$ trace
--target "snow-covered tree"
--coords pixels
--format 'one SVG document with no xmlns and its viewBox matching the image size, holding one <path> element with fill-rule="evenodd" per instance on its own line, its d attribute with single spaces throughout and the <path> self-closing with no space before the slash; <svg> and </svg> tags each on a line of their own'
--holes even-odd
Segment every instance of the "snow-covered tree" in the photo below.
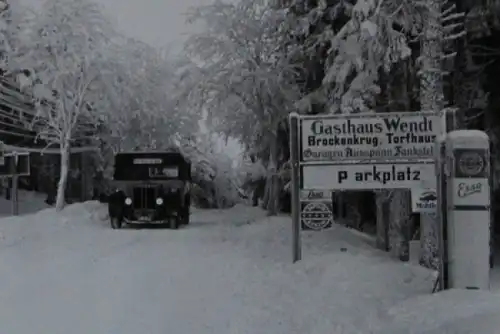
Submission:
<svg viewBox="0 0 500 334">
<path fill-rule="evenodd" d="M 98 100 L 98 109 L 106 110 L 101 119 L 102 126 L 100 130 L 101 152 L 100 163 L 109 177 L 113 154 L 120 151 L 143 150 L 161 150 L 177 148 L 184 139 L 197 131 L 200 116 L 185 100 L 186 90 L 184 77 L 184 70 L 185 62 L 141 42 L 126 38 L 120 40 L 109 49 L 109 54 L 106 58 L 107 66 L 115 75 L 102 83 L 102 89 L 98 91 L 99 95 L 94 100 Z"/>
<path fill-rule="evenodd" d="M 12 26 L 12 17 L 13 13 L 12 8 L 6 1 L 0 1 L 0 45 L 1 65 L 5 66 L 6 61 L 9 54 L 12 50 L 12 46 L 11 45 L 12 41 L 11 39 L 12 35 L 15 30 Z"/>
<path fill-rule="evenodd" d="M 339 17 L 343 13 L 343 19 L 349 18 L 340 28 L 335 25 L 326 26 L 321 32 L 308 36 L 310 47 L 306 52 L 313 55 L 327 46 L 323 81 L 321 87 L 304 98 L 299 105 L 303 108 L 310 108 L 310 102 L 319 100 L 327 105 L 326 111 L 332 113 L 350 113 L 375 111 L 376 98 L 381 93 L 380 80 L 380 75 L 383 71 L 387 73 L 397 64 L 411 55 L 408 37 L 418 25 L 418 21 L 407 12 L 415 12 L 414 7 L 403 0 L 384 1 L 380 0 L 359 0 L 353 5 L 342 1 L 334 6 L 327 6 L 326 2 L 319 2 L 313 12 L 312 18 L 320 17 L 328 13 L 333 17 Z M 300 17 L 301 27 L 305 18 Z M 306 16 L 305 20 L 311 20 L 310 16 Z"/>
<path fill-rule="evenodd" d="M 446 61 L 455 57 L 456 53 L 454 46 L 455 41 L 465 35 L 463 19 L 465 14 L 457 12 L 454 4 L 449 4 L 444 0 L 425 0 L 424 5 L 426 21 L 423 26 L 421 43 L 420 66 L 420 103 L 423 110 L 439 111 L 444 109 L 446 105 L 444 93 L 444 81 L 447 74 Z M 438 265 L 438 231 L 437 229 L 438 223 L 435 216 L 423 215 L 421 224 L 422 258 L 423 262 L 428 266 L 436 269 Z M 447 52 L 450 48 L 450 42 L 452 46 L 451 52 Z"/>
<path fill-rule="evenodd" d="M 257 1 L 240 1 L 236 3 L 224 3 L 218 0 L 213 4 L 196 8 L 189 13 L 188 17 L 191 22 L 202 22 L 206 26 L 201 32 L 192 36 L 186 44 L 187 52 L 201 63 L 200 67 L 203 77 L 198 87 L 203 91 L 203 106 L 208 112 L 209 120 L 213 128 L 227 136 L 240 140 L 247 150 L 261 154 L 267 152 L 265 158 L 268 168 L 269 189 L 273 189 L 269 209 L 272 214 L 278 210 L 278 197 L 280 189 L 277 178 L 277 168 L 279 156 L 278 131 L 283 125 L 289 112 L 293 109 L 293 104 L 300 95 L 300 89 L 294 82 L 297 72 L 290 59 L 291 53 L 286 44 L 286 35 L 283 31 L 287 21 L 285 12 L 271 9 L 265 0 Z"/>
<path fill-rule="evenodd" d="M 116 150 L 132 150 L 137 148 L 148 149 L 161 149 L 177 145 L 177 141 L 187 136 L 197 130 L 201 115 L 193 110 L 184 100 L 185 96 L 182 67 L 184 63 L 177 59 L 168 55 L 164 55 L 156 49 L 137 41 L 128 41 L 127 44 L 119 46 L 121 57 L 114 60 L 121 80 L 114 82 L 120 92 L 119 99 L 115 105 L 115 112 L 110 113 L 107 121 L 116 141 Z"/>
<path fill-rule="evenodd" d="M 232 206 L 240 200 L 241 191 L 236 172 L 233 165 L 234 161 L 228 153 L 227 148 L 220 136 L 212 132 L 203 131 L 199 131 L 191 140 L 182 142 L 181 152 L 191 160 L 194 187 L 193 192 L 193 199 L 198 205 L 209 208 L 223 208 Z"/>
<path fill-rule="evenodd" d="M 75 140 L 82 139 L 90 133 L 98 111 L 93 108 L 89 96 L 95 85 L 105 74 L 103 56 L 103 50 L 114 33 L 112 27 L 99 6 L 89 0 L 47 0 L 43 5 L 26 32 L 22 43 L 8 62 L 8 72 L 18 73 L 24 86 L 30 88 L 36 103 L 36 116 L 32 125 L 43 139 L 52 144 L 58 144 L 61 154 L 61 167 L 56 204 L 56 209 L 61 210 L 64 205 L 64 196 L 68 174 L 70 149 Z"/>
</svg>

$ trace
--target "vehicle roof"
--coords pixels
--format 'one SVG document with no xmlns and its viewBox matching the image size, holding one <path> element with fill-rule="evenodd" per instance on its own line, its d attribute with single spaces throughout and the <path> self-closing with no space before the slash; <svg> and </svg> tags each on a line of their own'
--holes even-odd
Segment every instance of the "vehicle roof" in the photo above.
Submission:
<svg viewBox="0 0 500 334">
<path fill-rule="evenodd" d="M 183 158 L 181 159 L 186 163 L 190 163 L 190 159 L 185 156 L 185 155 L 178 151 L 170 150 L 166 151 L 129 151 L 119 152 L 114 155 L 115 159 L 120 156 L 159 156 L 164 157 L 167 159 L 172 159 L 172 158 L 178 161 L 179 158 Z"/>
</svg>

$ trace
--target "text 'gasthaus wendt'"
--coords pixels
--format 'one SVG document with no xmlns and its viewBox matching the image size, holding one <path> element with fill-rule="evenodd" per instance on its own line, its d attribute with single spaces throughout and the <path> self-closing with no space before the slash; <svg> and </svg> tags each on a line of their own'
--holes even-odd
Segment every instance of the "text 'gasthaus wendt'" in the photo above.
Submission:
<svg viewBox="0 0 500 334">
<path fill-rule="evenodd" d="M 439 118 L 431 116 L 418 116 L 410 117 L 386 116 L 378 118 L 346 118 L 318 119 L 309 123 L 309 129 L 303 129 L 303 146 L 305 158 L 316 159 L 347 158 L 400 157 L 427 156 L 433 156 L 434 143 L 436 140 L 440 124 L 436 124 Z"/>
</svg>

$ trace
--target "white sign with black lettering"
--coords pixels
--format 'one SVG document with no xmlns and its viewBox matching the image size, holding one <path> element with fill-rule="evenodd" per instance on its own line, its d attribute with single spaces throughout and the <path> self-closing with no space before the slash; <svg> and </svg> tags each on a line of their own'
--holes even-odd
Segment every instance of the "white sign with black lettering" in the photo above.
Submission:
<svg viewBox="0 0 500 334">
<path fill-rule="evenodd" d="M 150 167 L 149 170 L 149 177 L 154 178 L 163 178 L 161 177 L 178 178 L 179 176 L 179 171 L 177 167 L 169 167 L 171 168 L 163 167 Z"/>
<path fill-rule="evenodd" d="M 453 205 L 458 206 L 486 206 L 490 205 L 490 194 L 489 179 L 468 178 L 458 178 L 453 180 L 452 184 L 453 188 L 453 191 L 455 195 L 453 199 Z"/>
<path fill-rule="evenodd" d="M 332 197 L 332 191 L 324 190 L 301 190 L 300 195 L 300 200 L 303 201 L 321 201 L 323 202 L 328 201 L 326 202 L 331 201 Z"/>
<path fill-rule="evenodd" d="M 306 116 L 301 119 L 301 160 L 306 162 L 311 161 L 331 161 L 376 160 L 381 161 L 434 159 L 435 141 L 442 134 L 443 128 L 442 124 L 443 120 L 441 114 L 430 112 L 406 112 L 404 113 L 387 113 L 365 114 L 334 116 Z"/>
<path fill-rule="evenodd" d="M 437 193 L 435 189 L 411 188 L 412 208 L 412 212 L 425 213 L 436 213 L 437 209 Z"/>
<path fill-rule="evenodd" d="M 339 164 L 335 165 L 306 165 L 302 166 L 302 189 L 349 190 L 395 189 L 401 189 L 424 188 L 436 189 L 436 177 L 434 164 L 417 163 L 413 164 L 407 163 L 391 163 L 369 164 L 358 163 L 360 164 L 348 165 Z"/>
</svg>

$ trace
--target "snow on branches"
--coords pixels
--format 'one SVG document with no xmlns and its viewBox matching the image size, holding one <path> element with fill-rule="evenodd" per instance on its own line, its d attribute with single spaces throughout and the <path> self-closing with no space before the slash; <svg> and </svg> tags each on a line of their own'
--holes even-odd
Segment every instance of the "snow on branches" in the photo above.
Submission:
<svg viewBox="0 0 500 334">
<path fill-rule="evenodd" d="M 36 106 L 36 114 L 31 125 L 38 132 L 38 136 L 52 145 L 57 144 L 61 151 L 61 172 L 56 203 L 56 208 L 60 210 L 64 205 L 64 192 L 67 180 L 70 148 L 75 142 L 87 139 L 93 132 L 95 111 L 89 98 L 95 83 L 104 75 L 102 51 L 113 34 L 113 29 L 99 6 L 90 1 L 82 0 L 47 0 L 23 32 L 23 40 L 7 62 L 7 72 L 18 76 L 32 95 Z"/>
<path fill-rule="evenodd" d="M 403 26 L 398 25 L 398 15 L 403 7 L 395 7 L 390 1 L 378 0 L 358 0 L 354 6 L 345 7 L 344 12 L 350 19 L 337 31 L 333 31 L 333 27 L 327 27 L 316 36 L 310 36 L 315 40 L 310 50 L 314 52 L 320 46 L 328 45 L 328 49 L 325 64 L 325 75 L 320 89 L 331 113 L 348 113 L 373 111 L 376 97 L 380 92 L 380 88 L 378 84 L 380 70 L 389 71 L 394 64 L 410 56 L 411 51 L 408 45 L 407 34 Z M 324 10 L 329 10 L 325 6 Z"/>
<path fill-rule="evenodd" d="M 107 113 L 105 121 L 108 134 L 108 140 L 114 151 L 124 151 L 138 149 L 162 149 L 177 145 L 176 141 L 197 129 L 199 116 L 191 112 L 184 102 L 185 88 L 182 83 L 182 67 L 185 63 L 164 55 L 159 51 L 145 44 L 134 40 L 128 40 L 114 47 L 112 53 L 118 56 L 109 58 L 110 65 L 118 75 L 112 82 L 107 82 L 110 91 L 116 93 L 107 97 L 107 109 L 111 111 Z"/>
<path fill-rule="evenodd" d="M 23 42 L 23 33 L 26 29 L 26 26 L 34 14 L 31 10 L 22 6 L 17 2 L 7 2 L 3 0 L 0 3 L 0 67 L 5 71 L 9 61 Z"/>
<path fill-rule="evenodd" d="M 88 97 L 95 83 L 103 76 L 102 53 L 112 30 L 106 18 L 102 15 L 98 6 L 90 2 L 75 0 L 71 1 L 51 0 L 46 2 L 27 30 L 22 44 L 10 60 L 7 69 L 11 74 L 17 74 L 25 89 L 29 88 L 37 106 L 35 119 L 32 125 L 41 138 L 52 144 L 58 144 L 63 149 L 69 148 L 79 136 L 84 136 L 87 131 L 80 128 L 81 124 L 91 125 L 92 108 Z"/>
<path fill-rule="evenodd" d="M 199 61 L 202 75 L 198 89 L 202 92 L 203 106 L 208 113 L 208 119 L 212 129 L 240 141 L 246 150 L 258 153 L 261 158 L 267 162 L 269 181 L 276 178 L 280 151 L 278 140 L 278 134 L 294 105 L 301 95 L 301 90 L 297 82 L 299 71 L 292 60 L 295 55 L 289 42 L 287 30 L 288 20 L 286 11 L 270 8 L 266 0 L 250 1 L 241 0 L 235 3 L 225 3 L 221 1 L 194 9 L 187 15 L 191 22 L 202 22 L 206 25 L 203 31 L 194 35 L 187 41 L 186 50 L 190 56 Z M 268 207 L 271 212 L 277 212 L 275 204 Z M 279 197 L 274 190 L 273 201 Z M 267 189 L 276 189 L 279 193 L 279 187 L 271 187 Z"/>
<path fill-rule="evenodd" d="M 264 1 L 240 1 L 236 3 L 225 3 L 217 1 L 213 4 L 194 8 L 188 14 L 189 22 L 203 22 L 206 28 L 200 33 L 192 35 L 186 45 L 186 50 L 190 56 L 200 61 L 202 78 L 198 87 L 204 93 L 200 96 L 204 101 L 203 105 L 208 112 L 209 119 L 214 127 L 225 135 L 239 139 L 246 146 L 261 145 L 259 137 L 268 137 L 268 132 L 275 132 L 279 123 L 286 118 L 299 94 L 299 90 L 292 80 L 296 75 L 296 69 L 291 65 L 290 56 L 283 41 L 284 34 L 280 31 L 281 24 L 285 23 L 286 18 L 283 12 L 269 8 Z"/>
</svg>

